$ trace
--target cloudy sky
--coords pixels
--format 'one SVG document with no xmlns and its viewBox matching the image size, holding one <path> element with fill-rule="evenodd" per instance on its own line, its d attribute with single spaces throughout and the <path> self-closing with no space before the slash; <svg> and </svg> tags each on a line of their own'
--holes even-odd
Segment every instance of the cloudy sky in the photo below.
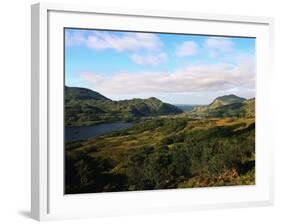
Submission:
<svg viewBox="0 0 281 224">
<path fill-rule="evenodd" d="M 149 33 L 108 31 L 73 29 L 65 29 L 65 81 L 67 86 L 75 86 L 89 88 L 115 100 L 137 98 L 147 98 L 153 96 L 158 98 L 165 102 L 176 104 L 208 104 L 216 97 L 228 94 L 235 94 L 242 97 L 251 98 L 255 96 L 255 38 L 223 37 L 193 35 Z"/>
</svg>

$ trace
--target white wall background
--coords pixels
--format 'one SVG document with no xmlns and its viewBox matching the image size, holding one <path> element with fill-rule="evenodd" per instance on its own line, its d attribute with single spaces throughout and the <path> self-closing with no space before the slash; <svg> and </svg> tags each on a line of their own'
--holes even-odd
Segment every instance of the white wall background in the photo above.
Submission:
<svg viewBox="0 0 281 224">
<path fill-rule="evenodd" d="M 0 223 L 30 223 L 35 222 L 29 218 L 30 198 L 30 4 L 37 2 L 29 0 L 2 0 L 0 10 L 0 118 Z M 272 92 L 271 100 L 272 114 L 276 121 L 272 126 L 271 132 L 275 146 L 275 198 L 276 198 L 274 207 L 268 207 L 203 211 L 142 216 L 134 216 L 111 218 L 104 218 L 95 220 L 63 221 L 58 223 L 123 223 L 217 223 L 229 224 L 236 223 L 281 223 L 281 197 L 279 189 L 281 189 L 281 152 L 281 143 L 277 140 L 281 139 L 281 99 L 281 83 L 279 61 L 280 57 L 281 23 L 281 8 L 278 0 L 234 0 L 230 1 L 220 0 L 165 0 L 93 0 L 66 1 L 58 0 L 55 2 L 67 2 L 83 4 L 93 4 L 98 6 L 114 8 L 114 7 L 125 8 L 169 10 L 231 14 L 275 17 L 276 21 L 275 28 L 275 85 Z"/>
</svg>

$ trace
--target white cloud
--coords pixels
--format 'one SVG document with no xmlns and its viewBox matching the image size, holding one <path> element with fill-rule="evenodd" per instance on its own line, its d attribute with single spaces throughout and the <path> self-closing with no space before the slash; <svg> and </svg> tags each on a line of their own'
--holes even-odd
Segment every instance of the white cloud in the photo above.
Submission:
<svg viewBox="0 0 281 224">
<path fill-rule="evenodd" d="M 79 45 L 84 45 L 91 49 L 98 50 L 107 50 L 111 49 L 120 52 L 128 51 L 130 52 L 134 52 L 142 50 L 153 51 L 157 51 L 161 49 L 162 43 L 160 39 L 157 35 L 148 33 L 130 33 L 130 32 L 119 34 L 103 31 L 88 31 L 87 33 L 79 30 L 80 31 L 68 32 L 66 34 L 66 44 L 70 46 Z"/>
<path fill-rule="evenodd" d="M 65 35 L 65 44 L 68 46 L 74 46 L 81 45 L 86 43 L 86 40 L 84 34 L 85 36 L 85 32 L 80 30 L 79 31 L 71 32 L 66 32 Z"/>
<path fill-rule="evenodd" d="M 204 43 L 204 46 L 209 53 L 209 54 L 211 57 L 215 57 L 222 53 L 228 53 L 233 51 L 234 49 L 234 42 L 230 39 L 232 38 L 218 37 L 210 37 L 206 39 Z"/>
<path fill-rule="evenodd" d="M 65 40 L 67 46 L 80 46 L 82 45 L 94 50 L 98 51 L 109 50 L 113 50 L 119 52 L 128 52 L 131 54 L 130 57 L 135 63 L 143 65 L 151 65 L 155 66 L 161 64 L 167 60 L 167 56 L 165 52 L 162 52 L 163 44 L 160 39 L 156 34 L 148 33 L 137 33 L 129 32 L 117 33 L 102 31 L 90 31 L 86 32 L 84 31 L 79 30 L 71 32 L 66 32 Z"/>
<path fill-rule="evenodd" d="M 151 54 L 144 55 L 142 54 L 133 54 L 132 53 L 131 58 L 135 63 L 143 65 L 150 65 L 155 66 L 160 64 L 166 61 L 167 61 L 167 57 L 166 53 L 162 52 L 161 53 Z"/>
<path fill-rule="evenodd" d="M 196 55 L 198 52 L 198 46 L 196 42 L 192 41 L 186 41 L 182 43 L 176 50 L 176 55 L 181 57 L 185 56 L 189 56 Z"/>
<path fill-rule="evenodd" d="M 205 46 L 209 49 L 216 49 L 220 51 L 224 51 L 225 52 L 233 50 L 234 43 L 230 38 L 220 37 L 210 37 L 205 40 Z"/>
<path fill-rule="evenodd" d="M 255 64 L 254 60 L 249 58 L 248 60 L 243 60 L 236 66 L 229 64 L 204 65 L 190 66 L 177 70 L 172 73 L 143 72 L 135 73 L 119 73 L 111 76 L 94 74 L 89 73 L 80 75 L 81 79 L 88 81 L 92 85 L 93 89 L 101 92 L 104 94 L 132 94 L 155 93 L 184 93 L 209 92 L 230 92 L 235 90 L 239 96 L 239 90 L 248 91 L 254 91 L 255 85 Z"/>
</svg>

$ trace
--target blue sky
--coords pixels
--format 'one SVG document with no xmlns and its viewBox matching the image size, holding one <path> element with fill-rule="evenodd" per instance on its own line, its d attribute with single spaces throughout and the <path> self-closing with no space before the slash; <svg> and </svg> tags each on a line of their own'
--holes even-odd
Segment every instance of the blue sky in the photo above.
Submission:
<svg viewBox="0 0 281 224">
<path fill-rule="evenodd" d="M 255 97 L 255 38 L 222 37 L 179 34 L 170 34 L 92 30 L 72 29 L 65 29 L 65 81 L 67 86 L 76 86 L 89 88 L 115 100 L 135 98 L 147 98 L 153 96 L 169 103 L 178 104 L 208 104 L 216 97 L 227 94 L 235 94 L 247 98 Z"/>
</svg>

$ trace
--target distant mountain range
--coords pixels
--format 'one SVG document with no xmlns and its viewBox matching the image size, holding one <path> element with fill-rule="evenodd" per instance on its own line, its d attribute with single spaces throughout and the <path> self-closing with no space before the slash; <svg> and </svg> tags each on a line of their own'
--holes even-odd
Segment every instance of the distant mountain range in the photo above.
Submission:
<svg viewBox="0 0 281 224">
<path fill-rule="evenodd" d="M 183 111 L 177 107 L 173 105 L 165 103 L 158 99 L 154 97 L 146 99 L 139 99 L 137 98 L 129 100 L 124 100 L 116 101 L 109 99 L 97 92 L 87 89 L 83 88 L 71 87 L 65 87 L 65 121 L 66 125 L 73 126 L 88 125 L 107 122 L 124 121 L 128 122 L 131 121 L 136 121 L 143 117 L 150 117 L 162 115 L 172 115 L 182 113 Z"/>
<path fill-rule="evenodd" d="M 183 105 L 172 105 L 164 102 L 154 97 L 143 99 L 136 98 L 128 100 L 115 101 L 108 98 L 99 93 L 86 88 L 70 87 L 65 87 L 65 124 L 68 126 L 76 126 L 91 125 L 99 123 L 114 122 L 127 122 L 138 121 L 143 118 L 148 117 L 153 117 L 163 115 L 174 115 L 184 113 L 189 116 L 197 118 L 208 117 L 255 117 L 255 99 L 245 99 L 232 94 L 219 97 L 214 100 L 208 105 L 203 106 Z"/>
</svg>

